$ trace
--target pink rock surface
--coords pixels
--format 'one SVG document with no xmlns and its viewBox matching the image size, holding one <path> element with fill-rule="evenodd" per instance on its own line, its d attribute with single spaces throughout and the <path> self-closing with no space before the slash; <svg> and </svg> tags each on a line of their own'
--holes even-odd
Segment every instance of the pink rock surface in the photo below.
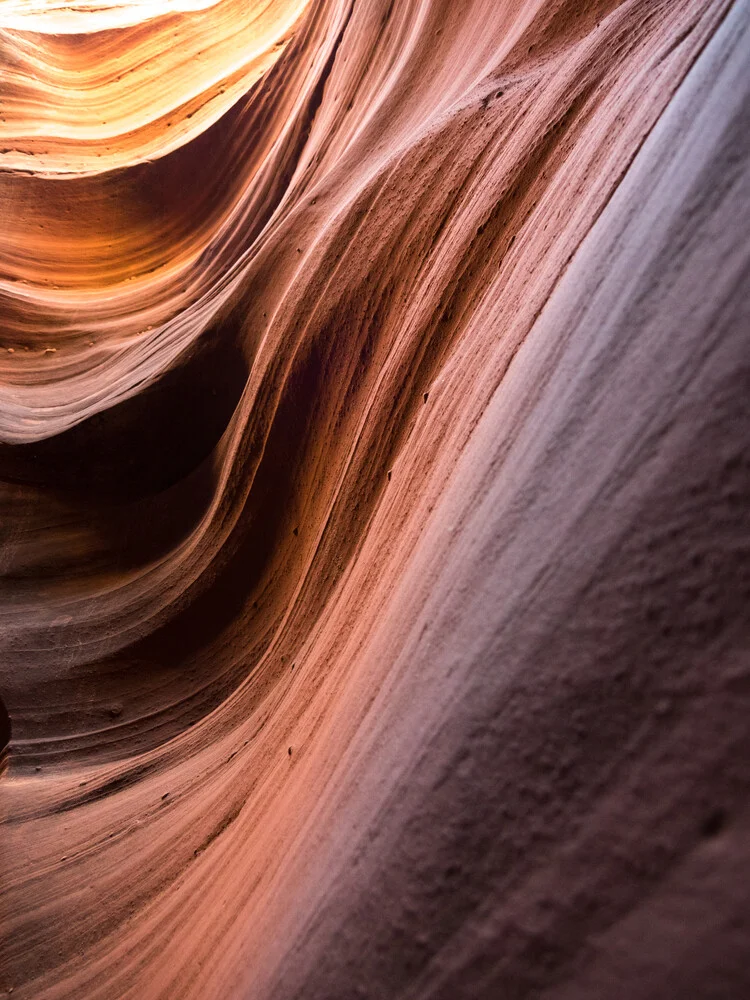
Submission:
<svg viewBox="0 0 750 1000">
<path fill-rule="evenodd" d="M 750 449 L 750 3 L 696 0 L 332 0 L 153 4 L 9 0 L 0 6 L 0 205 L 0 690 L 13 732 L 0 783 L 0 990 L 15 997 L 179 1000 L 522 1000 L 741 1000 L 750 994 Z"/>
</svg>

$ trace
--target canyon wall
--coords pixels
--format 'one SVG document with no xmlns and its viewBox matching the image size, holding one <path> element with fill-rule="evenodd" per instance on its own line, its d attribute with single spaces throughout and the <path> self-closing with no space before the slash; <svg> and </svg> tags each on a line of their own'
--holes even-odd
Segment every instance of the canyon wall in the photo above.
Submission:
<svg viewBox="0 0 750 1000">
<path fill-rule="evenodd" d="M 0 992 L 22 998 L 261 1000 L 522 1000 L 738 1000 L 750 994 L 750 295 L 750 4 L 745 0 L 190 0 L 118 3 L 9 0 L 0 6 L 0 686 L 11 744 L 0 786 Z"/>
</svg>

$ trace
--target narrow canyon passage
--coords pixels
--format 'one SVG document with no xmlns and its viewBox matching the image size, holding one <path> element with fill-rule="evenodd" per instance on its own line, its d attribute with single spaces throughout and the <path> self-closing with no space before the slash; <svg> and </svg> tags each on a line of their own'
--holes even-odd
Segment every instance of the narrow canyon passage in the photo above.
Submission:
<svg viewBox="0 0 750 1000">
<path fill-rule="evenodd" d="M 750 991 L 750 8 L 749 0 L 158 0 L 109 3 L 6 0 L 0 6 L 0 729 L 6 751 L 0 771 L 0 996 L 105 1000 L 526 1000 L 742 1000 Z"/>
</svg>

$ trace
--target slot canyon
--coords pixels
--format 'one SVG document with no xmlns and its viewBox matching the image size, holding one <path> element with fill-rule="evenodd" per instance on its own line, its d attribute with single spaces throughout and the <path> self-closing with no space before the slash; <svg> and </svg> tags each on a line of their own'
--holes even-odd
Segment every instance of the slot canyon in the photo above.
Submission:
<svg viewBox="0 0 750 1000">
<path fill-rule="evenodd" d="M 52 1000 L 746 1000 L 750 995 L 750 0 L 0 0 L 0 998 Z"/>
</svg>

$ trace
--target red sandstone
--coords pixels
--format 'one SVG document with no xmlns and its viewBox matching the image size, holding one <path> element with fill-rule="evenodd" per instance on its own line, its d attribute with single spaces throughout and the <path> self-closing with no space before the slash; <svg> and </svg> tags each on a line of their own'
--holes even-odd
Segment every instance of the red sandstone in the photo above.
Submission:
<svg viewBox="0 0 750 1000">
<path fill-rule="evenodd" d="M 750 562 L 750 127 L 750 5 L 744 0 L 332 0 L 156 4 L 12 2 L 0 5 L 0 316 L 0 692 L 12 729 L 7 765 L 0 765 L 0 997 L 154 1000 L 407 1000 L 740 1000 L 750 994 Z"/>
</svg>

